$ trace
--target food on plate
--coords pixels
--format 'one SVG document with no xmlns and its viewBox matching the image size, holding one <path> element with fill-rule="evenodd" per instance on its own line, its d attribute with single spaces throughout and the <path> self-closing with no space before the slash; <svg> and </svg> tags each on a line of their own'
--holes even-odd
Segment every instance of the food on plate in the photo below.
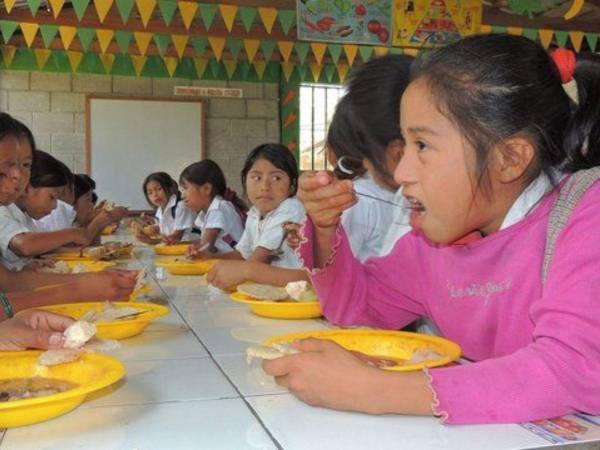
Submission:
<svg viewBox="0 0 600 450">
<path fill-rule="evenodd" d="M 285 288 L 255 283 L 243 283 L 236 288 L 238 292 L 259 300 L 263 300 L 278 301 L 288 299 L 288 294 Z"/>
<path fill-rule="evenodd" d="M 317 301 L 317 297 L 316 294 L 308 282 L 303 280 L 294 282 L 290 282 L 286 285 L 285 289 L 289 297 L 299 302 L 306 302 Z"/>
<path fill-rule="evenodd" d="M 275 343 L 269 346 L 261 345 L 255 345 L 247 348 L 246 353 L 247 359 L 247 363 L 251 364 L 254 359 L 265 359 L 269 360 L 292 354 L 299 353 L 299 351 L 293 347 L 291 343 Z"/>
<path fill-rule="evenodd" d="M 69 381 L 43 377 L 35 376 L 30 378 L 16 378 L 0 380 L 0 402 L 7 402 L 33 398 L 61 393 L 77 387 L 78 385 Z"/>
</svg>

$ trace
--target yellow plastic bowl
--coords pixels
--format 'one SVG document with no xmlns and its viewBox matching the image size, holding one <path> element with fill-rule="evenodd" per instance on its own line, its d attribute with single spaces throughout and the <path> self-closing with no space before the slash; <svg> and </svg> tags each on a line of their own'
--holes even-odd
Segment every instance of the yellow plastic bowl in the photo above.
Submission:
<svg viewBox="0 0 600 450">
<path fill-rule="evenodd" d="M 320 317 L 322 313 L 320 305 L 318 301 L 314 302 L 301 302 L 283 301 L 279 302 L 256 300 L 239 292 L 235 292 L 230 295 L 231 300 L 249 305 L 251 311 L 258 316 L 269 318 L 284 319 L 307 319 Z"/>
<path fill-rule="evenodd" d="M 210 271 L 217 261 L 213 259 L 207 260 L 179 261 L 173 260 L 159 261 L 154 264 L 159 267 L 164 267 L 173 275 L 202 275 Z"/>
<path fill-rule="evenodd" d="M 190 244 L 183 244 L 167 245 L 162 243 L 154 246 L 154 250 L 156 254 L 161 255 L 185 255 L 186 252 Z"/>
<path fill-rule="evenodd" d="M 461 354 L 461 349 L 458 344 L 443 338 L 417 333 L 382 330 L 356 329 L 335 329 L 337 330 L 311 331 L 287 334 L 273 337 L 265 341 L 263 345 L 269 345 L 280 342 L 289 342 L 307 338 L 330 339 L 348 350 L 360 352 L 375 357 L 401 361 L 408 361 L 416 350 L 431 350 L 441 355 L 440 358 L 419 363 L 384 367 L 386 370 L 399 371 L 407 371 L 420 370 L 426 367 L 436 367 L 445 365 L 457 360 Z"/>
<path fill-rule="evenodd" d="M 169 309 L 165 306 L 149 303 L 113 302 L 116 306 L 131 307 L 143 312 L 143 313 L 130 319 L 126 319 L 109 322 L 96 323 L 97 332 L 95 336 L 105 339 L 123 339 L 135 336 L 139 334 L 148 326 L 151 321 L 163 316 L 169 314 Z M 90 309 L 101 310 L 104 304 L 103 302 L 91 302 L 87 303 L 77 303 L 57 305 L 50 305 L 37 308 L 78 319 Z"/>
<path fill-rule="evenodd" d="M 45 258 L 54 260 L 71 261 L 77 262 L 94 261 L 98 260 L 100 258 L 85 255 L 80 257 L 80 252 L 72 252 L 68 252 L 50 253 L 42 256 Z"/>
<path fill-rule="evenodd" d="M 114 358 L 103 354 L 83 354 L 79 360 L 73 362 L 50 367 L 38 366 L 37 360 L 42 351 L 24 351 L 22 352 L 0 352 L 0 379 L 25 378 L 36 376 L 65 380 L 77 384 L 76 388 L 57 394 L 34 398 L 0 403 L 0 428 L 8 428 L 28 425 L 48 420 L 66 413 L 74 409 L 84 401 L 87 395 L 111 385 L 121 379 L 125 374 L 125 368 L 121 362 Z"/>
<path fill-rule="evenodd" d="M 108 261 L 65 261 L 66 264 L 72 269 L 79 265 L 85 266 L 86 270 L 89 272 L 97 272 L 102 271 L 108 268 L 116 265 L 116 263 Z"/>
</svg>

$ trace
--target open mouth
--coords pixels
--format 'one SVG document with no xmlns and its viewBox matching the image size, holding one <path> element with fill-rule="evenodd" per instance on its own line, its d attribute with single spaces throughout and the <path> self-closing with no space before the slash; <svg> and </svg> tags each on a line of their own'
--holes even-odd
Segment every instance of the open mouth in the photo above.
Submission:
<svg viewBox="0 0 600 450">
<path fill-rule="evenodd" d="M 413 212 L 420 213 L 424 213 L 426 209 L 422 203 L 418 200 L 415 198 L 410 196 L 406 196 L 405 199 L 406 208 L 411 210 Z"/>
</svg>

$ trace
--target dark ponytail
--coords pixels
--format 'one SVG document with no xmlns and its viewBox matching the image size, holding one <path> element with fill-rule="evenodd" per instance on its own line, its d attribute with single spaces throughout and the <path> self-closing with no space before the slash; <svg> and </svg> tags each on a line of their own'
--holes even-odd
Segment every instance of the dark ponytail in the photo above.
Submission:
<svg viewBox="0 0 600 450">
<path fill-rule="evenodd" d="M 38 150 L 34 151 L 34 162 L 32 166 L 30 181 L 30 185 L 35 188 L 50 187 L 63 187 L 69 184 L 71 171 L 61 162 L 48 153 Z"/>
</svg>

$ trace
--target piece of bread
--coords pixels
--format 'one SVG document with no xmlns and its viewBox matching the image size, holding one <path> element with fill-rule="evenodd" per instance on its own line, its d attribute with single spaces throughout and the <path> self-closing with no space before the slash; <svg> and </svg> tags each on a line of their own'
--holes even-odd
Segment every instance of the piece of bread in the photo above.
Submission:
<svg viewBox="0 0 600 450">
<path fill-rule="evenodd" d="M 249 283 L 245 283 L 237 286 L 237 291 L 243 294 L 258 300 L 279 301 L 284 300 L 289 298 L 285 288 L 267 285 L 265 284 Z"/>
<path fill-rule="evenodd" d="M 65 339 L 64 348 L 77 348 L 82 346 L 96 334 L 96 326 L 91 323 L 83 321 L 77 321 L 71 325 L 63 332 Z"/>
<path fill-rule="evenodd" d="M 283 356 L 299 353 L 299 351 L 292 346 L 291 343 L 275 343 L 269 346 L 259 345 L 255 345 L 247 348 L 246 353 L 247 359 L 247 363 L 251 364 L 254 359 L 268 359 L 266 360 L 276 359 Z"/>
<path fill-rule="evenodd" d="M 83 350 L 79 348 L 62 348 L 60 349 L 56 349 L 48 350 L 40 355 L 38 359 L 38 364 L 44 366 L 52 366 L 71 362 L 77 360 L 83 352 Z"/>
</svg>

